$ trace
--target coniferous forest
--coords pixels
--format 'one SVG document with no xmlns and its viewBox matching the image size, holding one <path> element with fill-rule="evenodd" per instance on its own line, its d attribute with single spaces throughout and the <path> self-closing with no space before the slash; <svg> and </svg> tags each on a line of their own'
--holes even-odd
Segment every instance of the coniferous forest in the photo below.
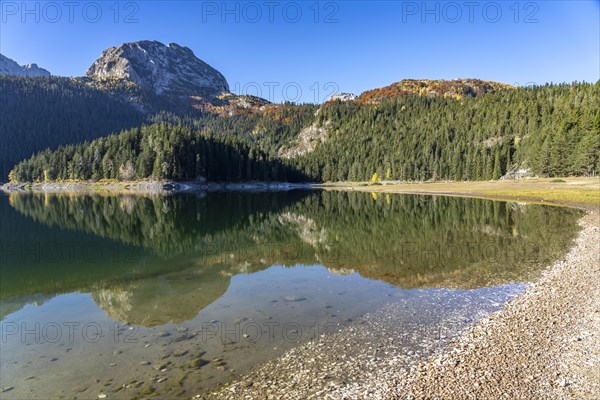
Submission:
<svg viewBox="0 0 600 400">
<path fill-rule="evenodd" d="M 211 181 L 277 180 L 284 181 L 475 180 L 499 179 L 513 169 L 528 169 L 537 176 L 586 176 L 598 174 L 600 157 L 600 84 L 577 83 L 520 88 L 459 99 L 449 97 L 399 96 L 372 103 L 332 101 L 321 106 L 282 104 L 262 112 L 226 116 L 207 113 L 182 113 L 153 110 L 150 116 L 112 96 L 96 96 L 94 102 L 76 100 L 89 95 L 89 89 L 65 79 L 40 83 L 25 79 L 2 77 L 3 83 L 10 83 L 12 92 L 27 91 L 37 94 L 32 97 L 16 96 L 9 107 L 2 107 L 2 143 L 2 160 L 13 162 L 38 153 L 14 166 L 9 178 L 14 182 L 116 179 L 124 180 L 143 179 L 193 180 L 201 176 Z M 308 127 L 324 130 L 324 135 L 314 142 L 313 150 L 298 153 L 292 157 L 282 157 L 282 151 L 295 147 Z M 70 94 L 53 103 L 44 98 L 48 85 Z M 128 129 L 105 137 L 93 139 L 124 128 Z"/>
<path fill-rule="evenodd" d="M 67 78 L 53 77 L 26 78 L 0 74 L 0 137 L 1 141 L 0 156 L 3 166 L 9 168 L 25 158 L 31 157 L 33 153 L 48 148 L 55 148 L 62 144 L 73 144 L 96 138 L 126 128 L 138 126 L 145 120 L 142 111 L 108 91 L 102 91 L 87 85 L 84 81 Z"/>
<path fill-rule="evenodd" d="M 330 140 L 320 147 L 309 157 L 298 160 L 302 168 L 320 180 L 369 180 L 376 173 L 380 179 L 425 180 L 433 179 L 476 180 L 498 179 L 512 168 L 530 168 L 537 176 L 598 175 L 600 155 L 600 83 L 524 88 L 458 100 L 448 98 L 398 97 L 374 106 L 355 105 L 347 103 L 328 106 L 319 114 L 318 123 L 323 124 L 329 121 Z"/>
</svg>

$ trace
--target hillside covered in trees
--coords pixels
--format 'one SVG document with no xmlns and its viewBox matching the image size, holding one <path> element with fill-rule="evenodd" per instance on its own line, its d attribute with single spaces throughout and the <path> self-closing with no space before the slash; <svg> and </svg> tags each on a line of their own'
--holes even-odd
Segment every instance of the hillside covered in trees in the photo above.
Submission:
<svg viewBox="0 0 600 400">
<path fill-rule="evenodd" d="M 384 179 L 417 180 L 443 179 L 460 180 L 477 180 L 498 179 L 513 168 L 529 168 L 533 174 L 541 176 L 598 175 L 600 151 L 600 82 L 595 84 L 549 85 L 531 88 L 522 88 L 491 94 L 460 99 L 419 96 L 394 97 L 371 106 L 350 102 L 327 103 L 317 117 L 316 126 L 327 126 L 328 138 L 309 155 L 297 161 L 301 168 L 321 180 L 367 180 L 374 177 Z"/>
<path fill-rule="evenodd" d="M 5 170 L 25 158 L 31 157 L 33 153 L 49 148 L 55 148 L 62 144 L 72 144 L 96 138 L 126 128 L 139 126 L 145 118 L 141 109 L 125 99 L 142 95 L 135 87 L 121 87 L 105 91 L 92 87 L 82 80 L 54 77 L 26 78 L 0 74 L 0 136 L 1 142 L 0 155 L 4 175 L 9 172 Z M 0 181 L 5 177 L 0 175 Z"/>
<path fill-rule="evenodd" d="M 464 92 L 459 96 L 434 96 L 411 93 L 386 97 L 376 96 L 378 101 L 333 101 L 320 106 L 286 104 L 258 109 L 247 113 L 195 113 L 159 112 L 142 120 L 148 125 L 131 129 L 109 137 L 43 151 L 17 165 L 10 174 L 11 180 L 17 182 L 81 179 L 158 179 L 191 180 L 201 176 L 212 181 L 274 180 L 283 181 L 380 180 L 427 180 L 436 179 L 469 180 L 497 179 L 516 168 L 528 168 L 534 174 L 541 176 L 592 175 L 599 173 L 600 146 L 600 82 L 594 84 L 578 83 L 511 89 L 482 86 L 481 92 L 474 96 Z M 108 122 L 130 128 L 143 118 L 123 107 L 115 119 L 108 103 L 98 111 L 108 110 L 110 118 L 98 118 L 104 114 L 72 115 L 73 119 L 84 126 Z M 281 157 L 282 151 L 302 141 L 308 128 L 321 132 L 310 150 L 291 157 Z M 53 139 L 59 144 L 62 136 L 69 137 L 74 120 L 68 120 L 64 132 L 58 128 Z M 32 121 L 31 132 L 43 132 L 40 122 Z M 3 127 L 2 136 L 24 129 Z M 12 145 L 19 148 L 19 140 L 12 140 Z M 78 139 L 89 140 L 92 135 Z M 458 88 L 450 87 L 457 94 Z"/>
</svg>

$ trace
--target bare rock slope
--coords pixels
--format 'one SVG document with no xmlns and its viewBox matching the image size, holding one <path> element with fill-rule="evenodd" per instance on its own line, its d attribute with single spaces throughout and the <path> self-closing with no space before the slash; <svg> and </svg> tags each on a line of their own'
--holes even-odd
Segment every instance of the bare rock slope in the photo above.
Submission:
<svg viewBox="0 0 600 400">
<path fill-rule="evenodd" d="M 85 75 L 99 81 L 113 78 L 128 80 L 144 88 L 150 89 L 157 94 L 167 94 L 187 96 L 214 96 L 229 92 L 229 85 L 221 73 L 203 61 L 196 57 L 191 49 L 172 43 L 167 46 L 157 41 L 141 41 L 137 42 L 125 43 L 117 47 L 112 47 L 104 51 L 99 59 L 94 62 Z"/>
</svg>

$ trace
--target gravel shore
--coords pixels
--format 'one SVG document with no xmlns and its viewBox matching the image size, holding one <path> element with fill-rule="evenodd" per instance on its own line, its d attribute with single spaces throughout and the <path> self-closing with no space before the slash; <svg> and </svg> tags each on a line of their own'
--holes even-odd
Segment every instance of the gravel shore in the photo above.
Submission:
<svg viewBox="0 0 600 400">
<path fill-rule="evenodd" d="M 392 398 L 471 398 L 475 399 L 522 398 L 561 398 L 594 399 L 600 396 L 600 218 L 600 214 L 596 211 L 587 214 L 580 221 L 582 229 L 571 252 L 562 260 L 557 261 L 536 284 L 531 286 L 523 296 L 508 304 L 504 310 L 480 322 L 459 339 L 451 350 L 420 366 L 417 371 L 405 376 L 389 377 L 385 385 L 374 385 L 373 397 Z"/>
<path fill-rule="evenodd" d="M 443 334 L 433 325 L 430 332 L 418 332 L 423 351 L 403 353 L 401 335 L 391 322 L 399 304 L 392 304 L 376 313 L 365 316 L 358 324 L 289 351 L 281 357 L 261 365 L 248 374 L 210 394 L 200 395 L 196 398 L 225 399 L 389 399 L 420 398 L 459 399 L 529 399 L 534 398 L 567 399 L 593 399 L 600 396 L 600 214 L 596 208 L 580 219 L 582 229 L 571 251 L 547 270 L 538 282 L 529 286 L 525 293 L 512 300 L 501 310 L 470 326 L 458 324 Z M 459 315 L 455 320 L 462 321 L 466 316 Z"/>
</svg>

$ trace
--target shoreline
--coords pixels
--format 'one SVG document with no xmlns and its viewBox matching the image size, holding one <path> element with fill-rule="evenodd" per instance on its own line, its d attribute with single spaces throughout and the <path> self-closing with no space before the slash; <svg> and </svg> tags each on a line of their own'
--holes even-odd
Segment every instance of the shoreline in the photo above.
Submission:
<svg viewBox="0 0 600 400">
<path fill-rule="evenodd" d="M 143 181 L 121 182 L 108 181 L 88 182 L 75 182 L 24 183 L 8 183 L 0 186 L 0 191 L 7 193 L 79 193 L 83 194 L 106 193 L 142 195 L 154 194 L 159 195 L 167 195 L 181 193 L 186 193 L 220 191 L 283 191 L 299 189 L 313 189 L 317 185 L 310 183 L 266 182 L 251 181 L 247 182 L 185 182 L 163 181 Z"/>
<path fill-rule="evenodd" d="M 316 185 L 325 190 L 332 190 L 359 191 L 377 193 L 390 193 L 470 197 L 503 201 L 513 201 L 564 206 L 593 209 L 600 208 L 600 177 L 566 177 L 562 178 L 527 178 L 516 180 L 477 181 L 453 182 L 413 182 L 374 184 L 343 182 Z"/>
<path fill-rule="evenodd" d="M 385 398 L 426 397 L 431 391 L 443 398 L 531 398 L 596 399 L 600 392 L 600 284 L 597 278 L 600 274 L 598 246 L 600 239 L 600 211 L 588 211 L 579 221 L 581 228 L 572 248 L 564 258 L 557 261 L 544 272 L 543 276 L 501 311 L 490 316 L 474 326 L 454 344 L 452 349 L 421 365 L 417 371 L 405 377 L 388 382 L 384 390 Z"/>
<path fill-rule="evenodd" d="M 282 191 L 299 189 L 312 190 L 318 189 L 323 190 L 356 191 L 374 193 L 387 193 L 470 197 L 502 201 L 514 201 L 528 203 L 535 203 L 592 209 L 600 207 L 600 177 L 585 178 L 581 177 L 572 177 L 568 178 L 527 178 L 513 181 L 503 180 L 493 181 L 388 183 L 342 182 L 315 183 L 263 182 L 258 181 L 242 182 L 209 182 L 137 181 L 128 182 L 110 181 L 86 182 L 9 183 L 0 186 L 0 191 L 7 193 L 80 193 L 84 194 L 103 193 L 153 195 L 167 195 L 179 193 L 186 193 L 220 191 Z"/>
<path fill-rule="evenodd" d="M 382 338 L 392 339 L 398 334 L 385 325 L 386 315 L 393 315 L 394 308 L 390 307 L 367 317 L 366 322 L 297 348 L 210 393 L 196 396 L 209 399 L 278 398 L 285 395 L 289 398 L 360 399 L 367 398 L 387 399 L 426 398 L 454 399 L 539 398 L 594 399 L 600 395 L 600 302 L 600 266 L 597 262 L 600 237 L 600 210 L 596 208 L 585 213 L 579 221 L 581 229 L 570 251 L 546 269 L 543 276 L 495 313 L 491 314 L 450 338 L 439 351 L 421 359 L 415 357 L 408 364 L 405 356 L 394 351 Z"/>
<path fill-rule="evenodd" d="M 403 379 L 399 377 L 380 388 L 383 398 L 428 397 L 433 393 L 439 398 L 554 398 L 597 399 L 600 393 L 600 283 L 597 278 L 600 274 L 598 244 L 600 240 L 600 213 L 598 209 L 587 212 L 580 220 L 581 230 L 568 254 L 548 268 L 540 279 L 531 285 L 523 294 L 507 304 L 505 308 L 474 325 L 447 351 L 420 365 L 417 371 L 410 373 Z"/>
</svg>

